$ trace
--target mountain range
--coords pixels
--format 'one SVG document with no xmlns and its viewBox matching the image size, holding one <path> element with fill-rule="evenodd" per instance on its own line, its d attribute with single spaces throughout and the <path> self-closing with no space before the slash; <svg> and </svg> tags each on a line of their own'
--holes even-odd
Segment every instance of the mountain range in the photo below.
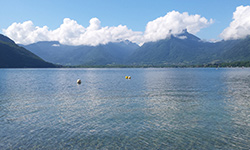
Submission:
<svg viewBox="0 0 250 150">
<path fill-rule="evenodd" d="M 93 46 L 73 46 L 63 45 L 58 42 L 40 42 L 28 45 L 21 45 L 24 47 L 45 60 L 54 63 L 64 65 L 88 65 L 92 66 L 97 65 L 131 65 L 135 66 L 146 65 L 151 65 L 155 66 L 160 65 L 189 65 L 223 63 L 227 63 L 237 61 L 250 61 L 250 36 L 244 39 L 236 40 L 221 41 L 213 43 L 204 41 L 184 30 L 181 34 L 171 36 L 165 39 L 154 42 L 149 42 L 144 44 L 140 47 L 136 44 L 129 41 L 114 42 L 103 45 Z"/>
<path fill-rule="evenodd" d="M 210 42 L 203 41 L 199 38 L 189 33 L 185 30 L 182 34 L 177 35 L 173 35 L 168 38 L 154 42 L 150 42 L 146 43 L 136 50 L 130 57 L 127 62 L 136 65 L 144 65 L 142 64 L 151 65 L 190 65 L 201 64 L 218 63 L 236 61 L 241 61 L 250 60 L 250 48 L 246 46 L 250 44 L 250 37 L 243 40 L 236 40 L 222 41 L 214 43 Z"/>
<path fill-rule="evenodd" d="M 59 42 L 55 41 L 45 41 L 43 42 L 38 42 L 33 44 L 27 45 L 21 45 L 35 54 L 39 56 L 45 60 L 56 64 L 67 65 L 100 65 L 119 64 L 123 64 L 126 59 L 137 49 L 140 47 L 136 44 L 129 41 L 125 41 L 109 43 L 104 45 L 103 44 L 96 46 L 71 46 L 60 44 Z"/>
<path fill-rule="evenodd" d="M 17 45 L 11 40 L 1 35 L 0 39 L 1 59 L 9 60 L 10 64 L 18 61 L 21 59 L 17 57 L 9 58 L 12 54 L 8 54 L 8 57 L 6 56 L 2 55 L 3 51 L 2 45 L 8 46 L 15 50 L 19 54 L 23 51 L 22 60 L 26 60 L 25 56 L 44 63 L 51 66 L 48 62 L 61 65 L 72 66 L 117 66 L 121 65 L 138 66 L 168 66 L 197 65 L 227 63 L 242 61 L 250 61 L 250 37 L 243 39 L 214 42 L 206 42 L 184 30 L 181 34 L 171 36 L 165 39 L 153 42 L 144 43 L 141 47 L 134 43 L 127 41 L 112 42 L 95 46 L 85 46 L 87 45 L 76 46 L 64 45 L 56 41 L 47 41 L 39 42 L 27 45 Z M 28 65 L 25 62 L 22 66 L 20 62 L 20 66 L 29 67 L 32 63 Z M 11 67 L 11 65 L 7 65 L 7 67 Z M 7 54 L 5 49 L 5 55 Z M 9 53 L 11 53 L 10 49 Z"/>
<path fill-rule="evenodd" d="M 37 68 L 46 67 L 44 68 L 53 67 L 57 67 L 51 63 L 46 62 L 36 55 L 22 47 L 19 46 L 13 41 L 7 37 L 1 34 L 0 35 L 0 68 Z"/>
</svg>

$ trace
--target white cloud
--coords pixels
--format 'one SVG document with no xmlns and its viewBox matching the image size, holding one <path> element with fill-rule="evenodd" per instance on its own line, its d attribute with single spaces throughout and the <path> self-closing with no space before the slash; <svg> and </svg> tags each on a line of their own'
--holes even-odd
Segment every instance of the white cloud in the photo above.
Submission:
<svg viewBox="0 0 250 150">
<path fill-rule="evenodd" d="M 75 42 L 79 40 L 79 36 L 80 36 L 86 32 L 86 28 L 85 28 L 77 23 L 75 20 L 72 20 L 68 18 L 66 18 L 63 20 L 63 24 L 61 24 L 59 28 L 55 29 L 56 30 L 49 31 L 48 38 L 49 40 L 54 41 L 58 41 L 63 44 L 72 45 L 76 45 Z"/>
<path fill-rule="evenodd" d="M 245 38 L 246 36 L 250 35 L 250 6 L 240 6 L 238 7 L 237 7 L 235 12 L 233 14 L 233 20 L 230 24 L 230 26 L 225 29 L 220 35 L 220 37 L 224 39 L 224 40 L 237 39 Z"/>
<path fill-rule="evenodd" d="M 187 37 L 185 36 L 177 36 L 177 38 L 182 39 L 187 39 Z"/>
<path fill-rule="evenodd" d="M 32 21 L 27 21 L 23 23 L 14 23 L 5 30 L 3 30 L 4 34 L 13 39 L 15 42 L 24 44 L 29 43 L 33 43 L 37 41 L 41 41 L 48 40 L 48 28 L 47 26 L 41 27 L 43 28 L 38 27 L 34 27 Z"/>
<path fill-rule="evenodd" d="M 60 47 L 60 44 L 54 44 L 51 46 L 56 47 Z"/>
<path fill-rule="evenodd" d="M 185 28 L 189 32 L 194 34 L 200 31 L 200 29 L 205 28 L 213 22 L 211 18 L 209 22 L 206 18 L 196 15 L 190 15 L 186 12 L 180 13 L 176 11 L 173 11 L 168 13 L 163 17 L 158 18 L 148 23 L 144 33 L 139 31 L 135 31 L 128 29 L 126 25 L 122 25 L 110 27 L 102 27 L 99 18 L 92 18 L 89 22 L 89 26 L 85 28 L 74 20 L 68 19 L 70 18 L 65 18 L 59 28 L 53 30 L 49 30 L 48 26 L 40 27 L 34 26 L 33 21 L 28 21 L 21 23 L 14 23 L 7 28 L 8 29 L 3 29 L 3 33 L 18 43 L 24 44 L 28 44 L 40 41 L 58 41 L 63 44 L 72 45 L 90 45 L 94 46 L 100 44 L 105 44 L 109 42 L 114 42 L 124 40 L 129 40 L 136 43 L 141 44 L 145 42 L 154 41 L 166 38 L 171 34 L 176 34 L 181 33 Z"/>
<path fill-rule="evenodd" d="M 172 34 L 179 34 L 183 32 L 186 28 L 189 33 L 195 34 L 201 30 L 203 28 L 204 28 L 213 23 L 213 21 L 211 18 L 209 22 L 206 18 L 199 16 L 201 15 L 190 15 L 186 12 L 182 13 L 180 13 L 176 11 L 174 11 L 167 13 L 164 17 L 160 17 L 148 23 L 144 34 L 144 39 L 146 42 L 149 41 L 156 41 L 168 37 Z"/>
<path fill-rule="evenodd" d="M 133 42 L 138 42 L 142 36 L 142 32 L 135 32 L 125 26 L 121 25 L 114 27 L 101 27 L 101 22 L 96 18 L 92 18 L 89 23 L 91 24 L 86 28 L 79 24 L 74 20 L 68 19 L 70 18 L 65 18 L 59 28 L 53 30 L 49 30 L 48 26 L 41 27 L 43 28 L 38 27 L 34 27 L 33 21 L 28 21 L 21 23 L 14 23 L 6 29 L 3 29 L 3 33 L 12 39 L 17 43 L 25 44 L 29 44 L 40 41 L 58 41 L 63 44 L 72 45 L 92 45 L 94 46 L 100 44 L 105 44 L 109 42 L 114 42 L 120 40 L 129 40 Z"/>
<path fill-rule="evenodd" d="M 88 28 L 88 30 L 99 30 L 101 27 L 100 23 L 101 25 L 101 23 L 99 19 L 97 18 L 92 18 L 89 22 L 90 24 Z"/>
</svg>

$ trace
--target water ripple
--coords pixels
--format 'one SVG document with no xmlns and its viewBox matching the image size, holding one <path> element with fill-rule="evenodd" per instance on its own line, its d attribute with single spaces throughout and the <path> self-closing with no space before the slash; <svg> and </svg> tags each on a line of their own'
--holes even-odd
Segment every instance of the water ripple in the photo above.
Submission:
<svg viewBox="0 0 250 150">
<path fill-rule="evenodd" d="M 149 69 L 2 69 L 0 75 L 0 149 L 249 149 L 250 145 L 250 76 L 249 69 L 157 69 L 151 68 Z M 75 83 L 79 77 L 83 81 L 80 86 Z M 133 76 L 131 80 L 124 79 L 125 75 Z"/>
</svg>

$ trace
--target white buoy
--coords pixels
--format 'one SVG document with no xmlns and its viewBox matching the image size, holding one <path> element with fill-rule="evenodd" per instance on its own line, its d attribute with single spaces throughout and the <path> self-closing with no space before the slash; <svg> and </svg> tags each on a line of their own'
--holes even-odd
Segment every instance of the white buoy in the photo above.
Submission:
<svg viewBox="0 0 250 150">
<path fill-rule="evenodd" d="M 81 84 L 81 80 L 79 78 L 77 81 L 77 84 Z"/>
</svg>

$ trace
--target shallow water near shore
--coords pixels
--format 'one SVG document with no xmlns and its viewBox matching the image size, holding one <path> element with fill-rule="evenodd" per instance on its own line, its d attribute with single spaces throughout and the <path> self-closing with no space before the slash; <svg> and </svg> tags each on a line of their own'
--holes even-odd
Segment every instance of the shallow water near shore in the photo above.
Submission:
<svg viewBox="0 0 250 150">
<path fill-rule="evenodd" d="M 0 69 L 0 149 L 250 149 L 250 69 L 232 68 L 223 69 L 205 68 L 185 68 L 181 69 L 165 68 L 142 68 L 132 69 L 126 68 L 96 69 Z M 83 82 L 79 86 L 76 82 L 78 77 Z M 124 76 L 131 76 L 130 80 Z"/>
</svg>

